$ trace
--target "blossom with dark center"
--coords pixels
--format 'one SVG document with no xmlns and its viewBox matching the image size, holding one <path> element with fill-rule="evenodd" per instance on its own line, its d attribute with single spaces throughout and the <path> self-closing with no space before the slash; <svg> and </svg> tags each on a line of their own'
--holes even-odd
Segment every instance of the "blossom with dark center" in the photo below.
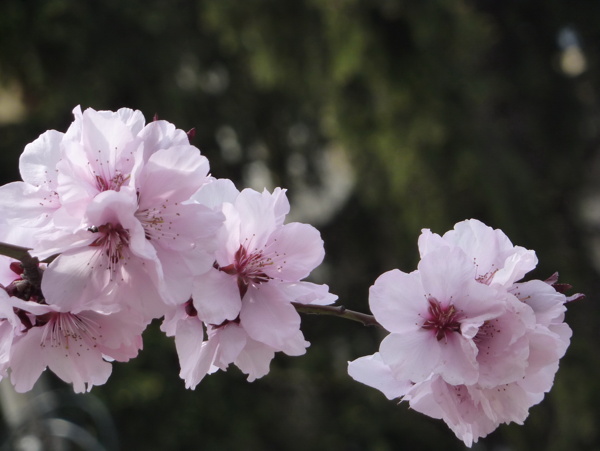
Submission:
<svg viewBox="0 0 600 451">
<path fill-rule="evenodd" d="M 355 380 L 379 389 L 390 399 L 400 398 L 409 403 L 411 408 L 435 418 L 441 418 L 468 447 L 503 423 L 523 423 L 531 406 L 540 402 L 552 386 L 558 363 L 569 345 L 571 330 L 564 322 L 565 302 L 581 298 L 581 294 L 565 297 L 563 291 L 569 285 L 557 285 L 557 278 L 514 283 L 536 265 L 535 253 L 513 245 L 500 230 L 494 230 L 473 219 L 456 224 L 453 230 L 441 236 L 424 229 L 418 242 L 422 258 L 417 271 L 407 274 L 397 270 L 390 271 L 379 277 L 370 291 L 370 305 L 376 319 L 391 333 L 382 342 L 378 353 L 349 362 L 348 372 Z"/>
<path fill-rule="evenodd" d="M 391 334 L 384 339 L 380 348 L 381 357 L 398 378 L 416 382 L 426 379 L 432 374 L 438 374 L 450 384 L 475 383 L 480 375 L 477 360 L 478 348 L 474 339 L 483 324 L 501 315 L 505 308 L 503 300 L 494 289 L 475 280 L 473 265 L 461 250 L 448 247 L 442 247 L 425 255 L 419 264 L 418 271 L 408 274 L 395 269 L 380 276 L 370 290 L 370 307 L 376 318 Z"/>
<path fill-rule="evenodd" d="M 32 205 L 31 212 L 19 214 L 24 219 L 20 225 L 31 229 L 33 254 L 41 260 L 59 255 L 49 267 L 43 283 L 44 293 L 49 301 L 70 310 L 76 302 L 105 311 L 113 311 L 146 298 L 153 287 L 152 306 L 146 313 L 153 317 L 162 313 L 159 303 L 172 305 L 185 302 L 191 296 L 194 277 L 209 270 L 214 262 L 215 236 L 223 222 L 223 214 L 191 200 L 192 195 L 210 180 L 208 160 L 194 147 L 189 144 L 188 135 L 167 122 L 158 120 L 147 125 L 141 112 L 128 109 L 109 111 L 82 110 L 78 107 L 74 111 L 75 119 L 66 133 L 48 133 L 28 148 L 23 160 L 23 171 L 26 181 L 4 189 L 12 207 L 22 211 L 18 204 Z M 126 292 L 116 295 L 126 285 Z M 54 199 L 50 204 L 44 199 Z"/>
<path fill-rule="evenodd" d="M 324 255 L 323 244 L 318 231 L 309 225 L 297 223 L 283 224 L 289 205 L 284 191 L 278 188 L 272 193 L 265 191 L 261 193 L 248 189 L 239 193 L 229 181 L 217 180 L 202 188 L 195 196 L 195 201 L 225 213 L 225 222 L 217 240 L 216 259 L 211 270 L 195 279 L 192 298 L 193 309 L 188 305 L 167 312 L 162 330 L 175 337 L 183 377 L 187 387 L 195 387 L 206 374 L 219 368 L 224 370 L 230 363 L 237 365 L 252 380 L 266 374 L 275 352 L 281 351 L 289 355 L 302 355 L 308 345 L 300 329 L 300 317 L 291 302 L 326 304 L 334 302 L 337 297 L 329 293 L 327 286 L 302 281 L 322 260 Z M 198 343 L 204 340 L 204 329 L 208 331 L 208 339 L 199 348 Z"/>
<path fill-rule="evenodd" d="M 240 245 L 239 249 L 234 253 L 234 262 L 224 267 L 214 266 L 219 270 L 229 275 L 237 276 L 237 283 L 241 298 L 243 298 L 247 291 L 250 284 L 258 284 L 268 282 L 272 277 L 268 276 L 264 271 L 265 266 L 274 264 L 269 257 L 265 258 L 262 251 L 255 252 L 249 254 L 244 246 Z"/>
<path fill-rule="evenodd" d="M 64 312 L 53 306 L 33 303 L 11 298 L 11 303 L 14 308 L 26 313 L 31 326 L 16 334 L 13 340 L 9 365 L 11 381 L 19 393 L 30 390 L 43 371 L 47 367 L 63 380 L 72 383 L 76 392 L 89 391 L 92 386 L 105 383 L 111 372 L 111 365 L 106 359 L 121 361 L 126 361 L 136 356 L 142 345 L 141 335 L 146 324 L 140 316 L 130 311 L 123 311 L 110 314 L 103 314 L 94 311 Z"/>
</svg>

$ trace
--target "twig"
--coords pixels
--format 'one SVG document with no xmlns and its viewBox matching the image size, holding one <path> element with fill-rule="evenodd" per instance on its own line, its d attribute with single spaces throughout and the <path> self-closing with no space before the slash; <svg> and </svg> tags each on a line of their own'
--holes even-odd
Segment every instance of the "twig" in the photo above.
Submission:
<svg viewBox="0 0 600 451">
<path fill-rule="evenodd" d="M 376 320 L 374 316 L 346 309 L 344 306 L 329 306 L 305 304 L 294 302 L 291 303 L 299 313 L 335 316 L 359 322 L 366 326 L 376 326 L 383 328 Z"/>
<path fill-rule="evenodd" d="M 37 289 L 41 288 L 41 280 L 42 276 L 39 267 L 39 261 L 36 257 L 32 257 L 29 253 L 30 249 L 23 247 L 6 243 L 0 242 L 0 254 L 20 261 L 23 268 L 23 278 L 27 280 L 31 285 Z"/>
</svg>

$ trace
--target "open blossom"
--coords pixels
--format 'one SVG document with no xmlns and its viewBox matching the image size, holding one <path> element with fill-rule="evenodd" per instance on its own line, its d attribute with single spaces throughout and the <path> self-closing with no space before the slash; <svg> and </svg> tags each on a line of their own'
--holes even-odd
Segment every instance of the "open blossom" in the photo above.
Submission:
<svg viewBox="0 0 600 451">
<path fill-rule="evenodd" d="M 0 290 L 0 376 L 9 377 L 17 392 L 24 392 L 31 389 L 44 370 L 48 368 L 66 382 L 72 383 L 76 392 L 89 391 L 92 386 L 105 383 L 111 372 L 111 360 L 126 361 L 136 356 L 142 345 L 142 333 L 147 323 L 138 313 L 124 309 L 114 313 L 107 314 L 91 310 L 66 311 L 56 306 L 47 304 L 39 288 L 29 280 L 20 263 L 0 256 L 0 282 L 3 286 Z"/>
<path fill-rule="evenodd" d="M 318 231 L 309 225 L 297 223 L 284 224 L 284 219 L 290 208 L 284 190 L 277 189 L 272 193 L 265 191 L 261 193 L 248 189 L 239 193 L 226 181 L 215 181 L 198 192 L 195 200 L 222 210 L 226 219 L 217 241 L 216 259 L 213 269 L 195 279 L 192 299 L 187 307 L 187 315 L 172 317 L 168 314 L 163 329 L 176 340 L 182 371 L 187 386 L 194 387 L 208 371 L 218 368 L 224 369 L 232 362 L 249 375 L 250 380 L 263 376 L 268 370 L 268 365 L 275 352 L 280 351 L 293 356 L 303 354 L 308 344 L 300 330 L 300 317 L 291 302 L 327 304 L 334 302 L 337 297 L 330 294 L 327 287 L 302 281 L 324 258 L 323 244 Z M 209 336 L 200 349 L 183 343 L 200 343 L 204 336 L 202 322 Z"/>
<path fill-rule="evenodd" d="M 561 358 L 569 345 L 571 330 L 564 322 L 565 303 L 580 296 L 567 297 L 555 289 L 556 280 L 517 282 L 538 263 L 533 252 L 513 245 L 501 231 L 491 229 L 478 221 L 470 220 L 457 224 L 454 229 L 441 237 L 425 229 L 418 242 L 422 258 L 417 271 L 407 274 L 394 270 L 380 276 L 370 291 L 370 306 L 377 320 L 391 333 L 383 341 L 378 353 L 357 359 L 349 364 L 349 374 L 356 380 L 381 390 L 389 399 L 400 398 L 409 403 L 412 409 L 445 421 L 455 434 L 469 446 L 492 431 L 502 423 L 524 423 L 530 407 L 540 402 L 551 387 Z"/>
<path fill-rule="evenodd" d="M 105 383 L 111 372 L 112 366 L 110 360 L 127 361 L 137 355 L 142 346 L 142 334 L 146 324 L 139 314 L 123 310 L 110 314 L 104 314 L 93 311 L 64 312 L 53 306 L 23 301 L 16 298 L 11 298 L 13 308 L 19 310 L 22 321 L 22 328 L 14 337 L 10 359 L 10 373 L 11 381 L 17 391 L 24 392 L 30 390 L 43 371 L 48 368 L 66 382 L 72 383 L 76 392 L 89 391 L 93 386 Z"/>
<path fill-rule="evenodd" d="M 23 181 L 0 187 L 0 208 L 10 213 L 7 218 L 10 224 L 31 228 L 33 254 L 41 258 L 60 254 L 49 266 L 45 274 L 43 290 L 48 301 L 70 310 L 74 299 L 82 300 L 86 307 L 110 312 L 122 308 L 121 302 L 129 302 L 149 319 L 163 315 L 165 304 L 175 305 L 189 300 L 194 277 L 210 269 L 213 262 L 214 238 L 223 220 L 223 214 L 191 200 L 192 195 L 210 180 L 208 160 L 190 145 L 186 133 L 165 121 L 156 121 L 146 124 L 141 112 L 124 108 L 116 112 L 87 109 L 83 111 L 78 107 L 74 109 L 75 120 L 66 133 L 48 131 L 26 148 L 20 162 Z"/>
<path fill-rule="evenodd" d="M 371 309 L 377 319 L 391 334 L 383 340 L 380 351 L 384 360 L 399 378 L 414 381 L 426 379 L 432 373 L 438 374 L 448 382 L 454 384 L 478 382 L 479 366 L 477 360 L 480 329 L 502 315 L 506 308 L 500 293 L 491 287 L 475 281 L 473 265 L 459 249 L 442 248 L 425 256 L 420 262 L 418 271 L 408 274 L 395 270 L 381 275 L 369 292 Z"/>
</svg>

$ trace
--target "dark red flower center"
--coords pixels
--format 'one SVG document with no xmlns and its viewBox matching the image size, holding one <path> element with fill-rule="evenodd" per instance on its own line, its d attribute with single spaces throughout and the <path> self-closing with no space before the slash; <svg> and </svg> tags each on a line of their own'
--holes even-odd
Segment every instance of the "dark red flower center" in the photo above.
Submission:
<svg viewBox="0 0 600 451">
<path fill-rule="evenodd" d="M 448 334 L 460 331 L 460 323 L 458 320 L 458 316 L 455 306 L 450 304 L 444 308 L 439 301 L 433 297 L 429 297 L 428 317 L 423 324 L 421 328 L 428 330 L 434 330 L 438 342 L 446 338 Z"/>
<path fill-rule="evenodd" d="M 215 263 L 216 268 L 228 274 L 237 276 L 237 281 L 241 297 L 243 298 L 250 284 L 258 284 L 266 282 L 272 278 L 263 271 L 266 266 L 273 264 L 271 259 L 263 255 L 262 251 L 250 253 L 241 244 L 234 256 L 234 262 L 224 267 L 220 267 Z"/>
</svg>

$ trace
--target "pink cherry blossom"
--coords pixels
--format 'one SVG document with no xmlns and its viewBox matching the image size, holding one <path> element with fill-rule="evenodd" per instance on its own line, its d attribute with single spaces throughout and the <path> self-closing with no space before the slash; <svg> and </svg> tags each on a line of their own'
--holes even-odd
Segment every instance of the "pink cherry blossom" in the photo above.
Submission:
<svg viewBox="0 0 600 451">
<path fill-rule="evenodd" d="M 208 160 L 189 142 L 186 133 L 165 121 L 155 121 L 146 125 L 143 115 L 138 111 L 123 109 L 114 112 L 89 109 L 83 111 L 78 107 L 74 109 L 75 120 L 65 133 L 47 132 L 25 150 L 20 163 L 24 181 L 0 188 L 0 194 L 5 193 L 3 207 L 14 214 L 10 224 L 31 228 L 33 254 L 42 259 L 60 254 L 47 268 L 43 288 L 47 302 L 71 310 L 73 298 L 86 303 L 85 307 L 109 312 L 119 310 L 124 302 L 136 307 L 148 318 L 163 316 L 165 304 L 183 303 L 190 297 L 194 277 L 213 268 L 215 236 L 223 221 L 223 213 L 192 200 L 192 195 L 210 181 Z"/>
<path fill-rule="evenodd" d="M 142 345 L 141 334 L 147 325 L 138 314 L 124 310 L 110 314 L 104 314 L 93 311 L 64 312 L 53 306 L 18 299 L 13 297 L 10 304 L 15 309 L 22 312 L 20 316 L 24 328 L 14 337 L 10 358 L 10 373 L 11 381 L 18 392 L 25 392 L 31 389 L 43 371 L 47 367 L 66 382 L 72 383 L 76 392 L 89 391 L 92 386 L 105 383 L 111 372 L 111 365 L 108 360 L 126 361 L 136 356 Z"/>
<path fill-rule="evenodd" d="M 289 212 L 289 204 L 283 190 L 277 189 L 272 193 L 249 190 L 239 192 L 228 182 L 215 180 L 199 191 L 193 198 L 198 202 L 224 212 L 226 220 L 217 240 L 216 259 L 213 269 L 195 279 L 192 298 L 185 311 L 179 308 L 176 313 L 168 313 L 163 328 L 168 335 L 175 336 L 183 377 L 188 387 L 195 387 L 205 374 L 219 368 L 224 369 L 231 363 L 235 364 L 253 380 L 266 374 L 274 353 L 280 351 L 294 356 L 303 354 L 308 344 L 300 330 L 300 316 L 291 302 L 322 304 L 330 304 L 338 298 L 329 293 L 327 286 L 301 281 L 322 261 L 324 254 L 322 241 L 317 230 L 308 225 L 296 223 L 284 224 L 285 215 Z M 207 332 L 207 339 L 200 348 L 197 344 L 203 341 L 205 328 Z"/>
<path fill-rule="evenodd" d="M 277 188 L 272 194 L 265 191 L 261 193 L 246 189 L 221 207 L 226 219 L 217 241 L 216 260 L 214 269 L 196 279 L 192 298 L 199 316 L 205 323 L 217 326 L 227 321 L 239 320 L 250 337 L 279 350 L 285 350 L 287 337 L 296 336 L 300 321 L 299 316 L 290 302 L 297 299 L 287 293 L 289 285 L 296 285 L 321 263 L 324 255 L 323 244 L 318 231 L 309 225 L 297 223 L 283 224 L 285 216 L 289 211 L 289 204 L 283 190 Z M 311 290 L 323 291 L 319 286 L 307 285 Z M 331 296 L 328 302 L 332 302 L 336 299 Z"/>
<path fill-rule="evenodd" d="M 503 423 L 524 423 L 530 407 L 540 402 L 552 386 L 559 363 L 569 344 L 571 330 L 564 322 L 565 303 L 582 295 L 568 297 L 554 289 L 555 277 L 546 282 L 536 280 L 514 283 L 536 264 L 535 253 L 513 245 L 501 231 L 492 229 L 477 221 L 471 220 L 457 224 L 454 230 L 440 237 L 425 229 L 419 241 L 422 258 L 417 271 L 409 274 L 394 270 L 380 276 L 370 291 L 370 306 L 377 320 L 391 333 L 382 341 L 379 353 L 349 362 L 348 372 L 354 379 L 378 389 L 390 399 L 398 398 L 409 403 L 411 408 L 432 417 L 442 419 L 468 447 Z M 488 315 L 484 319 L 471 309 L 474 304 L 482 312 L 489 308 Z M 473 284 L 485 289 L 471 291 Z M 456 343 L 467 343 L 471 346 L 457 347 Z"/>
<path fill-rule="evenodd" d="M 16 391 L 23 392 L 30 390 L 41 374 L 47 367 L 64 381 L 73 383 L 76 392 L 89 391 L 93 385 L 104 384 L 111 372 L 111 365 L 108 360 L 126 361 L 136 356 L 142 345 L 142 333 L 147 323 L 140 315 L 130 310 L 123 309 L 117 313 L 105 314 L 90 310 L 68 311 L 47 304 L 39 288 L 24 271 L 21 263 L 5 257 L 0 257 L 1 276 L 0 305 L 0 375 L 5 377 L 9 374 Z"/>
<path fill-rule="evenodd" d="M 501 316 L 506 308 L 502 298 L 496 289 L 476 281 L 474 275 L 475 268 L 460 249 L 441 248 L 424 256 L 419 265 L 418 271 L 408 274 L 395 269 L 379 277 L 370 291 L 370 304 L 372 312 L 381 324 L 392 333 L 383 340 L 380 351 L 383 360 L 400 379 L 406 379 L 416 382 L 426 379 L 432 374 L 438 374 L 451 384 L 471 384 L 477 382 L 479 375 L 477 336 L 484 324 Z"/>
</svg>

